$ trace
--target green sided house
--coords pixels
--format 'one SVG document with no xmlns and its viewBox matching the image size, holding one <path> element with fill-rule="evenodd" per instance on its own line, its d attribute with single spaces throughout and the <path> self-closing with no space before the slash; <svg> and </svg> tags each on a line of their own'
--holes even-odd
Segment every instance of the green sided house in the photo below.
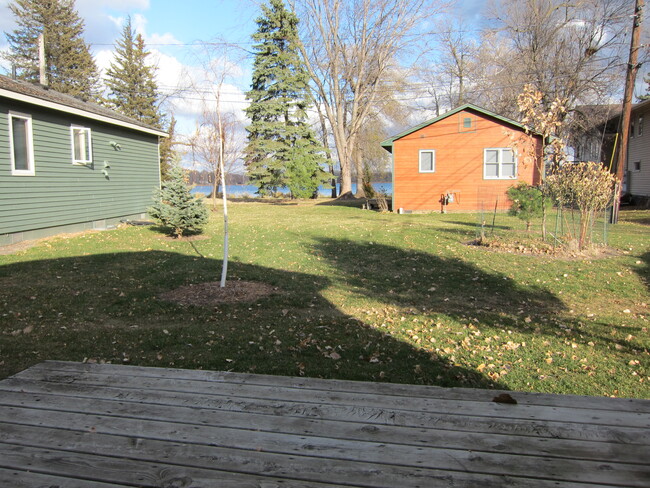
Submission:
<svg viewBox="0 0 650 488">
<path fill-rule="evenodd" d="M 166 136 L 164 132 L 100 106 L 32 84 L 0 76 L 0 246 L 63 232 L 105 228 L 114 225 L 123 219 L 142 219 L 151 202 L 153 189 L 160 187 L 159 138 Z"/>
</svg>

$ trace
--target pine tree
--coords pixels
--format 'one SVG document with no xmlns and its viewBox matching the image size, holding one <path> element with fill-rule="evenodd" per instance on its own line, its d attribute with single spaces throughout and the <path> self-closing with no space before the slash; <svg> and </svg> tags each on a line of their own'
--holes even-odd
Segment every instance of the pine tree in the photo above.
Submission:
<svg viewBox="0 0 650 488">
<path fill-rule="evenodd" d="M 147 64 L 147 57 L 151 54 L 147 50 L 142 36 L 134 32 L 131 21 L 130 16 L 123 28 L 122 36 L 117 42 L 115 53 L 115 60 L 111 63 L 106 75 L 106 84 L 109 89 L 108 102 L 115 110 L 149 125 L 160 127 L 161 123 L 161 115 L 158 109 L 158 89 L 155 79 L 155 68 Z"/>
<path fill-rule="evenodd" d="M 46 75 L 50 87 L 57 91 L 79 97 L 85 100 L 97 98 L 99 77 L 97 68 L 88 46 L 83 39 L 84 24 L 75 9 L 74 0 L 16 0 L 8 6 L 16 18 L 18 27 L 12 34 L 6 33 L 10 48 L 9 53 L 4 56 L 16 69 L 18 78 L 32 82 L 39 82 L 38 38 L 40 34 L 44 34 Z"/>
<path fill-rule="evenodd" d="M 308 124 L 306 111 L 311 102 L 309 95 L 309 78 L 300 60 L 297 48 L 298 39 L 297 16 L 286 8 L 283 0 L 270 0 L 270 4 L 262 6 L 262 16 L 256 21 L 258 28 L 253 36 L 255 55 L 252 85 L 246 97 L 251 102 L 246 112 L 252 123 L 247 127 L 248 143 L 245 152 L 249 177 L 261 195 L 273 193 L 280 188 L 288 188 L 295 199 L 312 195 L 319 185 L 327 183 L 328 179 L 320 164 L 325 162 L 322 148 Z"/>
<path fill-rule="evenodd" d="M 186 182 L 184 170 L 177 164 L 170 169 L 167 181 L 163 182 L 162 188 L 155 191 L 154 203 L 148 210 L 149 215 L 153 218 L 160 221 L 163 225 L 170 228 L 173 235 L 180 238 L 186 231 L 199 232 L 202 226 L 208 222 L 208 211 L 201 199 L 197 199 L 192 195 Z"/>
</svg>

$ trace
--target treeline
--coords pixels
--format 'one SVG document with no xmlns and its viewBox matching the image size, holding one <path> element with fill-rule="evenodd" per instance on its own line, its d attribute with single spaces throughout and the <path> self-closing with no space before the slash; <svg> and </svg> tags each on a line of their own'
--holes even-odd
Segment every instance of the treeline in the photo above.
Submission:
<svg viewBox="0 0 650 488">
<path fill-rule="evenodd" d="M 206 170 L 199 170 L 191 169 L 186 172 L 187 180 L 190 185 L 212 185 L 214 181 L 214 173 Z M 249 179 L 246 174 L 236 173 L 226 173 L 225 181 L 227 185 L 245 185 L 249 184 Z"/>
</svg>

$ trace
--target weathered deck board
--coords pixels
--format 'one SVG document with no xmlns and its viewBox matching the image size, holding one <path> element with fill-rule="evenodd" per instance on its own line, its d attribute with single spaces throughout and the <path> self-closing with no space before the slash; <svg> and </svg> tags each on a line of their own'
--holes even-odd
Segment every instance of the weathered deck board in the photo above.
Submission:
<svg viewBox="0 0 650 488">
<path fill-rule="evenodd" d="M 78 373 L 82 371 L 108 375 L 118 374 L 122 377 L 135 376 L 142 378 L 163 378 L 179 380 L 207 381 L 213 383 L 232 383 L 238 385 L 246 384 L 267 386 L 271 384 L 278 387 L 331 392 L 373 393 L 385 396 L 404 396 L 410 398 L 419 397 L 455 400 L 491 401 L 495 393 L 491 390 L 459 388 L 439 388 L 428 386 L 361 382 L 327 379 L 291 377 L 214 371 L 173 369 L 165 368 L 143 368 L 131 367 L 125 371 L 122 365 L 87 363 L 81 364 L 68 362 L 48 361 L 36 365 L 16 375 L 20 377 L 34 374 L 38 378 L 43 379 L 43 375 L 56 371 Z M 568 406 L 574 408 L 583 408 L 650 413 L 650 402 L 639 402 L 634 399 L 596 397 L 569 395 L 559 395 L 523 392 L 518 392 L 517 396 L 519 404 L 530 404 L 542 406 Z"/>
<path fill-rule="evenodd" d="M 230 373 L 55 362 L 45 362 L 0 382 L 0 486 L 127 486 L 326 487 L 330 486 L 389 487 L 485 486 L 532 487 L 646 487 L 650 486 L 650 401 L 533 394 L 511 392 L 518 405 L 494 404 L 495 391 L 352 382 Z"/>
</svg>

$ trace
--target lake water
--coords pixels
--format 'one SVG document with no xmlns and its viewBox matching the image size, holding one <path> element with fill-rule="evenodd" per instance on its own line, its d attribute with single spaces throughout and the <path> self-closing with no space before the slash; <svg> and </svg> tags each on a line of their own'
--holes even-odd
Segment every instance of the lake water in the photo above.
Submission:
<svg viewBox="0 0 650 488">
<path fill-rule="evenodd" d="M 248 196 L 251 197 L 259 197 L 256 193 L 257 187 L 253 185 L 226 185 L 227 196 L 238 197 Z M 211 194 L 212 190 L 212 185 L 199 185 L 192 188 L 191 193 L 201 193 L 205 195 Z M 374 188 L 379 191 L 385 191 L 388 195 L 392 195 L 392 183 L 373 183 Z M 319 187 L 319 194 L 327 197 L 331 196 L 331 189 Z M 352 184 L 352 192 L 356 192 L 356 184 Z M 288 194 L 290 191 L 286 190 L 279 190 L 283 193 Z M 341 186 L 337 185 L 337 194 Z"/>
</svg>

